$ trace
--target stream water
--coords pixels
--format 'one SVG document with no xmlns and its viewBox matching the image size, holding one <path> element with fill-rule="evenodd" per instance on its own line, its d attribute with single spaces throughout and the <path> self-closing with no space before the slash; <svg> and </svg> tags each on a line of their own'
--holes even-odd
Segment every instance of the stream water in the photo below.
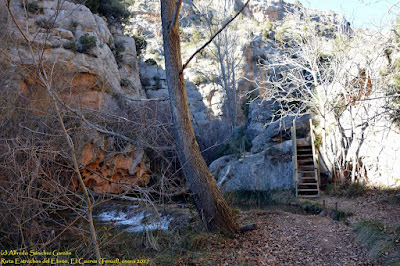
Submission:
<svg viewBox="0 0 400 266">
<path fill-rule="evenodd" d="M 128 208 L 124 210 L 115 210 L 105 211 L 101 212 L 94 216 L 94 220 L 99 224 L 107 224 L 111 223 L 129 233 L 148 231 L 155 230 L 168 230 L 170 223 L 173 219 L 173 217 L 169 215 L 162 215 L 158 218 L 154 213 L 143 211 L 139 211 L 133 206 L 132 208 Z"/>
<path fill-rule="evenodd" d="M 96 224 L 106 225 L 107 224 L 114 226 L 129 233 L 138 233 L 146 231 L 159 230 L 173 230 L 180 227 L 187 226 L 195 213 L 195 210 L 190 210 L 188 206 L 181 204 L 154 205 L 145 206 L 135 205 L 130 202 L 116 201 L 112 201 L 99 206 L 94 213 L 94 219 Z"/>
</svg>

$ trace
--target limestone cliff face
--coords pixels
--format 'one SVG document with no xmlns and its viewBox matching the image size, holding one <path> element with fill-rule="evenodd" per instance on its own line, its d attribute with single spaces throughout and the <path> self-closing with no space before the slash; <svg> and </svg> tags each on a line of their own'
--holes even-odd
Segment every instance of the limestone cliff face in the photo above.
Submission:
<svg viewBox="0 0 400 266">
<path fill-rule="evenodd" d="M 41 8 L 35 12 L 27 12 L 28 18 L 24 17 L 25 11 L 18 2 L 13 2 L 12 9 L 17 20 L 26 35 L 32 41 L 34 59 L 45 68 L 54 88 L 56 88 L 68 103 L 98 110 L 112 110 L 116 108 L 115 95 L 122 94 L 134 98 L 146 97 L 140 83 L 135 44 L 133 39 L 116 31 L 111 33 L 105 20 L 91 12 L 87 7 L 64 1 L 58 6 L 57 1 L 42 1 L 37 3 Z M 2 47 L 6 47 L 7 59 L 2 61 L 2 67 L 9 71 L 7 87 L 20 91 L 27 95 L 31 95 L 41 88 L 34 74 L 35 65 L 26 42 L 8 15 L 1 25 L 7 30 L 3 35 L 10 38 L 2 38 Z M 5 8 L 1 2 L 1 9 Z"/>
<path fill-rule="evenodd" d="M 67 1 L 43 1 L 35 2 L 38 6 L 28 7 L 26 11 L 19 1 L 12 1 L 11 9 L 20 27 L 31 43 L 33 50 L 29 48 L 27 41 L 19 31 L 6 9 L 4 2 L 0 3 L 1 14 L 0 25 L 0 49 L 0 96 L 5 92 L 21 96 L 28 101 L 40 121 L 42 115 L 51 115 L 52 103 L 36 74 L 37 68 L 46 73 L 48 81 L 63 103 L 82 112 L 92 109 L 113 115 L 121 113 L 124 99 L 146 98 L 139 79 L 139 69 L 134 38 L 125 35 L 116 26 L 111 32 L 105 19 L 91 12 L 87 7 Z M 137 185 L 145 185 L 149 182 L 150 166 L 143 149 L 129 144 L 123 151 L 117 151 L 113 144 L 113 138 L 86 132 L 86 142 L 76 147 L 85 184 L 98 193 L 119 193 Z M 75 179 L 74 185 L 78 188 L 78 183 Z"/>
</svg>

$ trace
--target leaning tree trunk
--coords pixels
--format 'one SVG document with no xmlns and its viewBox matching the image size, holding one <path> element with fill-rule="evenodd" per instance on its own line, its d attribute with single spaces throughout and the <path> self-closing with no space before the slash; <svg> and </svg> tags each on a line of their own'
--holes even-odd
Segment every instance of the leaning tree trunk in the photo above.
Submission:
<svg viewBox="0 0 400 266">
<path fill-rule="evenodd" d="M 166 73 L 166 77 L 170 100 L 170 106 L 173 120 L 175 139 L 177 146 L 179 159 L 189 186 L 189 190 L 193 193 L 193 199 L 201 218 L 205 223 L 210 231 L 221 231 L 227 234 L 237 233 L 238 228 L 231 211 L 217 185 L 203 158 L 196 140 L 189 111 L 189 107 L 183 75 L 181 72 L 182 64 L 180 45 L 179 26 L 178 14 L 174 15 L 176 0 L 161 0 L 161 11 Z"/>
</svg>

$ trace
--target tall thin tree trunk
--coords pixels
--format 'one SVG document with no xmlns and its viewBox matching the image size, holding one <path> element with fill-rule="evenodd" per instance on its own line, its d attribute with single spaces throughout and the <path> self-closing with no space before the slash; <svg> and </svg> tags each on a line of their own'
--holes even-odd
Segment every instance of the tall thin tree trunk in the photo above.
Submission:
<svg viewBox="0 0 400 266">
<path fill-rule="evenodd" d="M 232 108 L 233 116 L 233 127 L 236 128 L 237 124 L 237 98 L 236 83 L 235 66 L 235 62 L 233 58 L 232 61 L 232 92 L 233 104 Z"/>
<path fill-rule="evenodd" d="M 174 127 L 174 131 L 178 152 L 178 156 L 190 189 L 193 194 L 193 199 L 201 218 L 206 224 L 208 229 L 212 231 L 221 231 L 226 234 L 232 234 L 238 232 L 238 228 L 231 211 L 217 185 L 203 158 L 196 140 L 189 111 L 189 107 L 183 75 L 180 71 L 182 67 L 182 63 L 180 46 L 179 23 L 178 18 L 173 24 L 175 6 L 176 0 L 161 0 L 161 12 L 164 48 L 166 72 L 166 77 L 170 99 L 170 105 Z"/>
</svg>

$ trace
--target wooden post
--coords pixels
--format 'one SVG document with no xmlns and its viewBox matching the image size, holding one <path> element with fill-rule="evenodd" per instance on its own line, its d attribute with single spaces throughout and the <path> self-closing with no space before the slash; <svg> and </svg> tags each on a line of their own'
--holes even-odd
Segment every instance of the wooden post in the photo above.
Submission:
<svg viewBox="0 0 400 266">
<path fill-rule="evenodd" d="M 320 196 L 320 179 L 318 175 L 317 165 L 316 161 L 315 144 L 314 146 L 315 141 L 315 137 L 313 128 L 312 119 L 309 119 L 310 127 L 311 142 L 313 157 L 314 168 L 314 172 L 315 178 L 317 182 L 318 196 Z"/>
<path fill-rule="evenodd" d="M 297 148 L 296 129 L 296 123 L 294 119 L 293 121 L 293 125 L 291 128 L 291 134 L 293 150 L 292 163 L 293 161 L 293 177 L 295 186 L 296 196 L 297 198 L 298 194 L 297 188 L 298 178 L 298 174 L 297 155 Z"/>
</svg>

